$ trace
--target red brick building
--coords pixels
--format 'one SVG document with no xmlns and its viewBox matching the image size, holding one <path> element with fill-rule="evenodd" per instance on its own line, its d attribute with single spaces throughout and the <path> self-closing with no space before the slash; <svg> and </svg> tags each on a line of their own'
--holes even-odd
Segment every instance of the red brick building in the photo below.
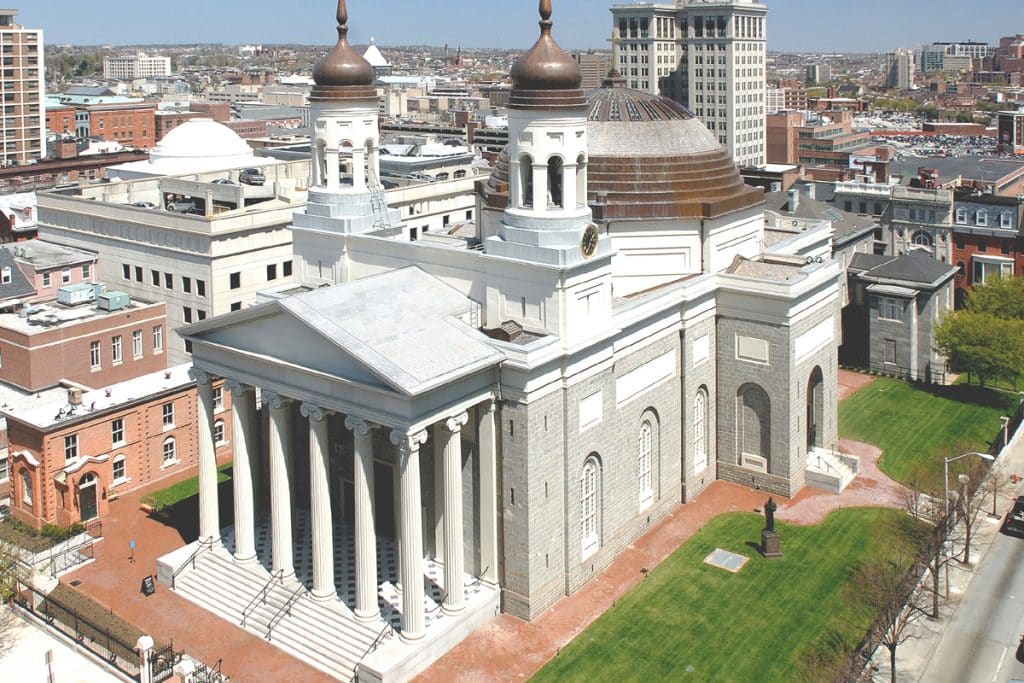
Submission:
<svg viewBox="0 0 1024 683">
<path fill-rule="evenodd" d="M 49 133 L 61 135 L 76 135 L 76 129 L 75 109 L 70 106 L 61 106 L 57 108 L 47 107 L 45 119 L 46 123 L 46 128 Z"/>
<path fill-rule="evenodd" d="M 107 515 L 110 501 L 131 490 L 197 467 L 197 394 L 194 382 L 188 376 L 189 365 L 182 365 L 98 390 L 84 392 L 76 388 L 58 389 L 26 397 L 14 407 L 1 410 L 7 419 L 10 445 L 11 515 L 39 529 L 43 524 L 67 525 Z M 230 460 L 230 393 L 215 383 L 214 434 L 218 461 Z"/>
<path fill-rule="evenodd" d="M 1024 238 L 1020 235 L 1024 221 L 1024 199 L 981 193 L 967 186 L 955 190 L 954 206 L 952 262 L 958 267 L 958 273 L 954 281 L 957 306 L 962 306 L 967 289 L 976 284 L 983 284 L 991 276 L 1015 276 L 1024 274 Z"/>
<path fill-rule="evenodd" d="M 115 141 L 125 146 L 148 149 L 154 147 L 156 143 L 155 104 L 151 103 L 110 104 L 86 105 L 89 115 L 89 136 L 107 141 Z"/>
</svg>

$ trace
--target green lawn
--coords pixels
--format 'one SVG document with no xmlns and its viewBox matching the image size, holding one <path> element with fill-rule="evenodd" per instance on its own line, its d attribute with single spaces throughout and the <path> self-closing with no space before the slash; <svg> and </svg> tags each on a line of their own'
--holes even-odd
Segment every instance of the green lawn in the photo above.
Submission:
<svg viewBox="0 0 1024 683">
<path fill-rule="evenodd" d="M 678 681 L 793 681 L 808 677 L 804 658 L 816 650 L 826 656 L 853 649 L 865 633 L 871 616 L 860 606 L 849 603 L 851 592 L 844 587 L 860 561 L 890 551 L 900 537 L 898 526 L 910 518 L 898 511 L 877 509 L 844 509 L 831 514 L 822 525 L 807 527 L 778 524 L 784 558 L 767 561 L 746 543 L 759 540 L 764 518 L 753 514 L 735 513 L 716 517 L 558 654 L 533 679 L 537 681 Z M 718 546 L 752 558 L 737 575 L 703 564 L 703 558 Z"/>
<path fill-rule="evenodd" d="M 198 475 L 171 485 L 143 498 L 142 502 L 152 506 L 156 511 L 160 511 L 184 500 L 198 495 Z M 227 463 L 218 467 L 218 484 L 231 480 L 232 463 Z"/>
<path fill-rule="evenodd" d="M 941 476 L 943 457 L 973 450 L 985 450 L 1000 428 L 1000 415 L 1010 415 L 1016 406 L 1016 400 L 1006 393 L 970 386 L 932 387 L 927 389 L 902 381 L 882 378 L 877 380 L 839 404 L 839 432 L 841 436 L 872 444 L 884 450 L 879 468 L 894 479 L 908 485 L 917 473 L 925 471 Z"/>
</svg>

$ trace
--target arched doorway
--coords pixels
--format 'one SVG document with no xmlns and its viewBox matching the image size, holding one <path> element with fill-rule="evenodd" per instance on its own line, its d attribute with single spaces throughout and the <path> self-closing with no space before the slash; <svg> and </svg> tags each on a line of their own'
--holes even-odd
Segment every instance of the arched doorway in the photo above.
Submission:
<svg viewBox="0 0 1024 683">
<path fill-rule="evenodd" d="M 97 480 L 95 474 L 89 473 L 80 478 L 78 486 L 79 490 L 79 497 L 80 519 L 84 522 L 97 517 Z"/>
<path fill-rule="evenodd" d="M 823 394 L 823 374 L 821 368 L 816 366 L 811 373 L 807 388 L 806 407 L 807 451 L 817 447 L 822 447 L 822 422 L 824 409 Z"/>
</svg>

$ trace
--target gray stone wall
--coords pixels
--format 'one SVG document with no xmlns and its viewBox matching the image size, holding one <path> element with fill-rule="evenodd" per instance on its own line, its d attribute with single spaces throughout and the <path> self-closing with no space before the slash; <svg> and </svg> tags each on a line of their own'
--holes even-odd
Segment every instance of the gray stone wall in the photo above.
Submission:
<svg viewBox="0 0 1024 683">
<path fill-rule="evenodd" d="M 683 472 L 682 503 L 691 502 L 717 478 L 717 394 L 716 329 L 714 317 L 692 325 L 686 329 L 682 337 L 684 365 L 682 380 Z M 695 471 L 695 445 L 696 435 L 693 428 L 695 419 L 694 409 L 697 393 L 703 386 L 708 395 L 706 432 L 707 467 L 700 472 Z M 696 364 L 692 347 L 696 341 L 707 334 L 710 354 L 706 361 Z"/>
</svg>

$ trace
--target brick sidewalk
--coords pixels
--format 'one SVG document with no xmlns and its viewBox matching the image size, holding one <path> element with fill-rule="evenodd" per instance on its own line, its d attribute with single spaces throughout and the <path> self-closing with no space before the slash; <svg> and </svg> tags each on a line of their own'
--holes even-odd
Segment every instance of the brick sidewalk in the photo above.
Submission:
<svg viewBox="0 0 1024 683">
<path fill-rule="evenodd" d="M 332 680 L 329 676 L 302 663 L 257 637 L 199 607 L 159 583 L 155 594 L 147 598 L 139 591 L 143 576 L 156 573 L 156 559 L 194 539 L 191 520 L 184 520 L 184 533 L 140 511 L 139 500 L 150 491 L 138 491 L 111 503 L 110 513 L 103 518 L 103 540 L 95 545 L 95 562 L 63 577 L 61 582 L 81 581 L 76 587 L 160 642 L 172 642 L 176 650 L 185 650 L 189 655 L 210 665 L 222 659 L 222 671 L 233 680 L 246 683 L 291 681 L 312 683 Z M 136 540 L 135 564 L 129 563 L 128 548 L 130 539 Z M 172 482 L 162 481 L 157 488 L 163 488 Z M 179 479 L 194 475 L 194 471 L 182 475 Z"/>
<path fill-rule="evenodd" d="M 573 595 L 562 599 L 535 621 L 528 623 L 507 615 L 501 615 L 476 631 L 440 659 L 416 680 L 423 682 L 450 683 L 460 681 L 512 681 L 527 678 L 536 672 L 562 648 L 642 579 L 641 568 L 652 569 L 715 517 L 723 513 L 760 509 L 769 494 L 717 480 L 692 503 L 678 506 L 673 513 L 620 553 L 610 566 Z M 806 487 L 793 500 L 779 499 L 778 518 L 797 524 L 816 524 L 837 508 L 870 506 L 899 507 L 902 502 L 901 488 L 877 470 L 878 448 L 843 440 L 842 450 L 861 456 L 861 475 L 839 496 Z"/>
</svg>

